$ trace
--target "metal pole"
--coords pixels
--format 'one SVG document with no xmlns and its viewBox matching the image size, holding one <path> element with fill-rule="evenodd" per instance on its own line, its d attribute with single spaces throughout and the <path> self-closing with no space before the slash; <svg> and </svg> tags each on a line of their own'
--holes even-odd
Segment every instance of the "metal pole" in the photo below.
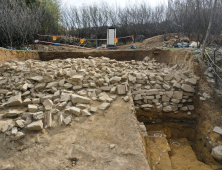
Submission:
<svg viewBox="0 0 222 170">
<path fill-rule="evenodd" d="M 97 47 L 97 34 L 96 36 L 96 49 Z"/>
<path fill-rule="evenodd" d="M 214 52 L 214 62 L 215 72 L 217 72 L 216 63 L 216 58 L 215 60 L 216 56 L 216 54 L 217 48 Z M 217 76 L 215 74 L 215 84 L 217 87 Z"/>
</svg>

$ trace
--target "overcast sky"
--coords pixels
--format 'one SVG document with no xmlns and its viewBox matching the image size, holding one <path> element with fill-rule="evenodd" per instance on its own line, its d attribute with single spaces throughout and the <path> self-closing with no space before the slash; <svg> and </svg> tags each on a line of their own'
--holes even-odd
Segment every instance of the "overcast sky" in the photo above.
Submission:
<svg viewBox="0 0 222 170">
<path fill-rule="evenodd" d="M 142 0 L 109 0 L 111 1 L 107 0 L 103 1 L 105 0 L 62 0 L 60 1 L 62 5 L 71 6 L 69 5 L 81 6 L 83 4 L 89 5 L 95 3 L 100 3 L 101 1 L 108 2 L 111 4 L 116 4 L 116 3 L 123 7 L 127 4 L 131 3 L 135 4 L 136 1 L 136 3 L 145 2 L 151 4 L 153 6 L 154 6 L 160 3 L 164 3 L 165 1 L 165 4 L 167 0 L 144 0 L 146 1 Z"/>
</svg>

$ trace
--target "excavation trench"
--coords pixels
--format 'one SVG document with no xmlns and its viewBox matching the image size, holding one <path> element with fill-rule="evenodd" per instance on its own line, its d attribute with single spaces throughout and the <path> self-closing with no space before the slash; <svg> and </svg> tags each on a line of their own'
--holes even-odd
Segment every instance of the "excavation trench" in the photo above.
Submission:
<svg viewBox="0 0 222 170">
<path fill-rule="evenodd" d="M 166 170 L 175 169 L 180 169 L 189 167 L 192 169 L 206 169 L 210 168 L 203 163 L 198 161 L 195 154 L 196 130 L 198 118 L 197 116 L 193 116 L 189 117 L 185 114 L 181 112 L 176 114 L 174 113 L 163 113 L 145 112 L 141 110 L 136 112 L 138 120 L 141 122 L 143 122 L 146 128 L 147 135 L 143 136 L 146 144 L 146 152 L 151 169 L 162 169 Z M 196 115 L 193 112 L 192 115 Z"/>
<path fill-rule="evenodd" d="M 172 112 L 168 113 L 160 112 L 153 110 L 147 112 L 140 109 L 136 109 L 136 114 L 138 121 L 143 123 L 146 127 L 147 135 L 143 135 L 145 150 L 150 167 L 154 170 L 183 169 L 193 169 L 198 170 L 211 169 L 209 164 L 214 164 L 213 169 L 218 169 L 219 165 L 210 154 L 212 147 L 201 129 L 203 121 L 202 118 L 205 113 L 201 112 L 205 106 L 200 105 L 199 97 L 197 94 L 199 92 L 198 85 L 196 89 L 196 96 L 193 96 L 195 109 L 190 116 L 185 112 L 180 111 L 176 113 Z M 168 50 L 153 49 L 148 51 L 108 51 L 86 52 L 39 52 L 39 58 L 44 61 L 56 59 L 77 58 L 86 58 L 89 56 L 96 57 L 101 56 L 105 56 L 118 61 L 128 61 L 133 60 L 142 61 L 147 56 L 154 58 L 157 62 L 166 64 L 172 66 L 176 64 L 189 70 L 194 74 L 202 78 L 201 70 L 197 60 L 189 51 L 175 50 L 176 51 Z"/>
<path fill-rule="evenodd" d="M 144 128 L 138 128 L 140 132 L 144 148 L 144 152 L 147 158 L 149 165 L 152 170 L 185 170 L 183 169 L 200 170 L 221 169 L 222 167 L 211 155 L 212 148 L 218 145 L 221 141 L 221 137 L 213 132 L 213 127 L 220 124 L 222 118 L 219 114 L 221 110 L 221 98 L 216 95 L 213 96 L 214 100 L 203 103 L 200 99 L 200 92 L 210 89 L 203 88 L 203 85 L 206 85 L 206 80 L 198 60 L 189 51 L 181 50 L 166 50 L 155 49 L 146 51 L 138 50 L 120 51 L 116 50 L 112 51 L 64 52 L 28 52 L 20 53 L 16 59 L 16 52 L 4 51 L 4 53 L 1 62 L 4 62 L 8 60 L 15 60 L 20 61 L 29 59 L 33 59 L 47 61 L 59 59 L 76 58 L 100 57 L 103 56 L 120 61 L 130 61 L 132 60 L 141 61 L 147 56 L 152 59 L 153 58 L 159 63 L 163 63 L 170 67 L 177 65 L 187 71 L 200 78 L 195 90 L 195 96 L 189 96 L 190 104 L 188 101 L 186 105 L 193 104 L 195 109 L 188 115 L 186 110 L 185 112 L 180 110 L 167 112 L 159 111 L 152 109 L 145 110 L 140 108 L 138 101 L 134 101 L 135 114 L 137 118 L 139 127 L 146 127 Z M 107 129 L 114 124 L 118 123 L 120 128 L 123 124 L 125 129 L 127 129 L 127 123 L 133 120 L 128 116 L 128 121 L 120 124 L 119 119 L 118 108 L 122 107 L 118 104 L 125 101 L 118 97 L 117 107 L 110 108 L 109 120 L 104 118 L 107 122 L 101 120 L 101 124 Z M 95 139 L 99 138 L 104 139 L 100 135 L 106 132 L 101 126 L 94 125 L 96 130 L 99 126 L 98 133 L 91 133 Z M 129 110 L 132 100 L 135 96 L 132 93 L 130 103 L 126 104 L 124 112 L 121 116 L 126 116 L 126 110 Z M 130 156 L 129 152 L 124 150 L 120 153 L 124 156 Z M 110 115 L 115 111 L 116 116 L 112 123 L 108 121 L 114 117 Z M 118 162 L 123 164 L 123 158 L 118 157 Z M 129 138 L 126 138 L 125 143 L 120 145 L 130 144 L 128 140 Z M 76 156 L 69 159 L 76 163 Z M 83 141 L 88 145 L 88 139 L 86 134 L 86 140 Z M 86 130 L 91 130 L 90 123 L 85 125 L 90 127 Z M 73 137 L 79 133 L 76 132 L 72 132 Z M 110 137 L 108 131 L 105 137 Z M 132 131 L 136 128 L 132 125 Z M 121 132 L 122 136 L 127 132 Z M 67 136 L 64 135 L 60 138 L 62 139 Z M 109 162 L 105 161 L 105 164 L 109 165 Z M 81 135 L 79 141 L 83 140 Z M 147 163 L 145 158 L 143 164 Z M 130 138 L 136 137 L 133 134 Z M 76 129 L 80 128 L 78 124 Z M 114 136 L 109 139 L 113 140 Z M 83 125 L 82 129 L 86 129 Z M 110 134 L 114 134 L 117 132 L 113 132 Z M 61 156 L 63 157 L 64 152 Z"/>
</svg>

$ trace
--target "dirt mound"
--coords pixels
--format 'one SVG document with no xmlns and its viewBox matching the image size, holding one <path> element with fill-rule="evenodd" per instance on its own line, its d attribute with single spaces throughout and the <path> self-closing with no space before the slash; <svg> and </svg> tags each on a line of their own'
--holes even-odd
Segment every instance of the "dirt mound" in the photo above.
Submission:
<svg viewBox="0 0 222 170">
<path fill-rule="evenodd" d="M 142 50 L 140 49 L 146 50 L 157 47 L 163 47 L 164 43 L 163 40 L 164 42 L 164 35 L 159 35 L 157 36 L 145 39 L 143 42 L 137 42 L 133 44 L 137 46 L 137 50 L 138 49 Z M 127 49 L 130 47 L 121 47 L 119 49 Z"/>
<path fill-rule="evenodd" d="M 190 41 L 190 39 L 186 36 L 181 35 L 183 34 L 174 33 L 170 33 L 168 34 L 160 35 L 145 39 L 143 42 L 137 42 L 133 44 L 137 46 L 137 50 L 138 49 L 142 50 L 140 49 L 146 50 L 154 48 L 161 48 L 165 45 L 167 45 L 167 47 L 172 48 L 175 43 L 187 42 L 188 44 Z M 120 47 L 120 49 L 126 49 L 129 47 Z"/>
</svg>

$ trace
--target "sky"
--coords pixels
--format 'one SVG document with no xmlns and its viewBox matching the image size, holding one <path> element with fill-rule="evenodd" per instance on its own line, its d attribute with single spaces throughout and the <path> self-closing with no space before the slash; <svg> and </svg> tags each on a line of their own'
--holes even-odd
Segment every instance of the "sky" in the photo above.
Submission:
<svg viewBox="0 0 222 170">
<path fill-rule="evenodd" d="M 136 1 L 136 3 L 145 2 L 151 4 L 153 6 L 157 5 L 161 3 L 166 3 L 167 0 L 144 0 L 146 1 L 142 0 L 109 0 L 111 1 L 106 0 L 103 2 L 109 2 L 110 5 L 118 3 L 116 4 L 118 4 L 122 7 L 123 7 L 127 4 L 130 3 L 135 4 Z M 82 4 L 89 5 L 95 3 L 96 3 L 96 4 L 101 2 L 103 0 L 60 0 L 61 4 L 65 6 L 75 5 L 76 6 L 81 6 Z"/>
</svg>

